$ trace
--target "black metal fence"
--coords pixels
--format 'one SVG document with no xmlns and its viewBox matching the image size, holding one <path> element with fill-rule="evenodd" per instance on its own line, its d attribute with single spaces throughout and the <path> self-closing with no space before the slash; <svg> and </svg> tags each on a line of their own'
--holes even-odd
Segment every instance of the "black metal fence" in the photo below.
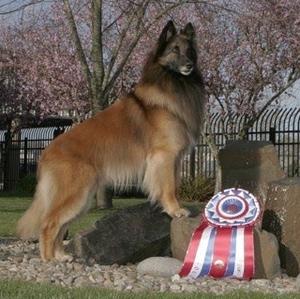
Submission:
<svg viewBox="0 0 300 299">
<path fill-rule="evenodd" d="M 277 151 L 280 163 L 283 169 L 288 176 L 300 176 L 300 108 L 283 108 L 281 109 L 274 109 L 266 110 L 261 116 L 247 132 L 246 139 L 256 141 L 269 141 L 273 143 Z M 190 154 L 186 156 L 182 164 L 182 173 L 184 177 L 194 177 L 198 175 L 214 178 L 216 171 L 216 161 L 214 156 L 207 143 L 205 142 L 204 137 L 200 137 L 198 144 Z M 207 136 L 212 131 L 211 137 L 218 149 L 221 149 L 225 145 L 227 140 L 235 140 L 239 138 L 239 133 L 243 127 L 246 120 L 245 117 L 238 114 L 234 115 L 229 118 L 228 115 L 223 115 L 219 113 L 214 113 L 210 119 L 210 126 L 206 126 L 204 130 Z"/>
<path fill-rule="evenodd" d="M 29 175 L 35 175 L 39 158 L 43 149 L 57 136 L 64 131 L 68 127 L 49 127 L 43 128 L 30 128 L 22 129 L 17 136 L 11 136 L 5 131 L 0 131 L 0 191 L 10 191 L 15 190 L 20 179 Z"/>
<path fill-rule="evenodd" d="M 47 128 L 30 128 L 21 130 L 20 135 L 16 139 L 5 137 L 5 131 L 0 131 L 0 190 L 13 190 L 21 178 L 31 174 L 35 174 L 36 170 L 37 162 L 42 151 L 51 141 L 54 138 L 69 127 L 60 128 L 51 127 Z M 253 140 L 270 141 L 274 144 L 277 151 L 280 163 L 282 167 L 288 176 L 300 176 L 300 108 L 290 108 L 288 109 L 276 109 L 266 110 L 248 131 L 246 136 L 248 140 Z M 213 154 L 208 145 L 205 141 L 204 137 L 200 137 L 198 144 L 190 154 L 186 155 L 182 163 L 182 177 L 194 177 L 199 175 L 214 178 L 216 170 L 216 161 Z M 212 115 L 210 122 L 210 130 L 207 125 L 204 130 L 208 136 L 208 131 L 212 132 L 211 137 L 218 149 L 222 148 L 226 143 L 227 140 L 233 140 L 238 139 L 238 135 L 244 124 L 245 118 L 238 115 L 235 115 L 230 118 L 226 115 L 216 113 Z"/>
</svg>

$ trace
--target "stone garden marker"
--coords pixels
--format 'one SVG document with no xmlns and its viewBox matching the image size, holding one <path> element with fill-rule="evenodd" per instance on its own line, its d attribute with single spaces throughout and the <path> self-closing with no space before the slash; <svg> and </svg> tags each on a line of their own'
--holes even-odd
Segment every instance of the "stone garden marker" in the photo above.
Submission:
<svg viewBox="0 0 300 299">
<path fill-rule="evenodd" d="M 268 185 L 269 182 L 286 177 L 280 166 L 275 148 L 271 143 L 263 141 L 230 141 L 220 152 L 219 156 L 222 169 L 222 188 L 225 189 L 235 187 L 239 187 L 247 190 L 252 193 L 257 197 L 261 199 L 266 200 Z"/>
</svg>

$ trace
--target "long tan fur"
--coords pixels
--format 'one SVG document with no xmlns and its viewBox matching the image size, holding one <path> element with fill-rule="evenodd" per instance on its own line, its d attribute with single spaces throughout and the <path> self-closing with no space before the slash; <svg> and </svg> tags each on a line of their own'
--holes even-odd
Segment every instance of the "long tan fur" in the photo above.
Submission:
<svg viewBox="0 0 300 299">
<path fill-rule="evenodd" d="M 198 136 L 200 128 L 204 102 L 202 79 L 197 69 L 192 25 L 188 24 L 181 33 L 177 34 L 173 23 L 169 22 L 162 32 L 156 49 L 150 56 L 146 64 L 141 81 L 132 93 L 117 101 L 108 108 L 56 138 L 43 152 L 39 164 L 38 186 L 32 205 L 19 222 L 18 231 L 20 236 L 27 239 L 39 236 L 41 256 L 43 260 L 58 259 L 62 260 L 68 258 L 63 251 L 62 242 L 68 223 L 87 209 L 89 200 L 98 188 L 108 185 L 127 185 L 134 181 L 139 181 L 152 200 L 159 200 L 165 212 L 174 217 L 188 216 L 188 211 L 180 207 L 176 198 L 176 190 L 179 178 L 179 165 L 181 157 Z M 171 49 L 177 47 L 183 54 L 175 56 Z"/>
</svg>

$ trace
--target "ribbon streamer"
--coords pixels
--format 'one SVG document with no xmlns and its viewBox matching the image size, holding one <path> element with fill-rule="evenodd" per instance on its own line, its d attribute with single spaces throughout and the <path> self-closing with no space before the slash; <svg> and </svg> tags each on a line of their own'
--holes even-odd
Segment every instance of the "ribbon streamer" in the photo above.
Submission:
<svg viewBox="0 0 300 299">
<path fill-rule="evenodd" d="M 187 276 L 194 278 L 209 276 L 216 278 L 231 277 L 250 280 L 254 274 L 254 254 L 253 229 L 260 213 L 260 207 L 258 202 L 252 194 L 245 190 L 232 188 L 219 193 L 212 198 L 206 206 L 203 219 L 199 226 L 194 232 L 188 247 L 184 263 L 180 272 L 180 276 Z"/>
</svg>

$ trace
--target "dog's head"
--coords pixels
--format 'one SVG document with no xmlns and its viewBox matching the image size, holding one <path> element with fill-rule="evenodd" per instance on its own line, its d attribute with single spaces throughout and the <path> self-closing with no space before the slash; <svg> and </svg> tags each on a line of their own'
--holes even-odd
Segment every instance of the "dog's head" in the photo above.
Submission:
<svg viewBox="0 0 300 299">
<path fill-rule="evenodd" d="M 159 64 L 163 67 L 169 70 L 180 74 L 184 76 L 189 76 L 193 71 L 196 67 L 197 61 L 197 56 L 195 46 L 195 31 L 193 25 L 189 22 L 185 27 L 185 28 L 178 33 L 172 21 L 169 21 L 162 31 L 159 38 L 158 43 L 156 54 L 156 59 Z"/>
</svg>

